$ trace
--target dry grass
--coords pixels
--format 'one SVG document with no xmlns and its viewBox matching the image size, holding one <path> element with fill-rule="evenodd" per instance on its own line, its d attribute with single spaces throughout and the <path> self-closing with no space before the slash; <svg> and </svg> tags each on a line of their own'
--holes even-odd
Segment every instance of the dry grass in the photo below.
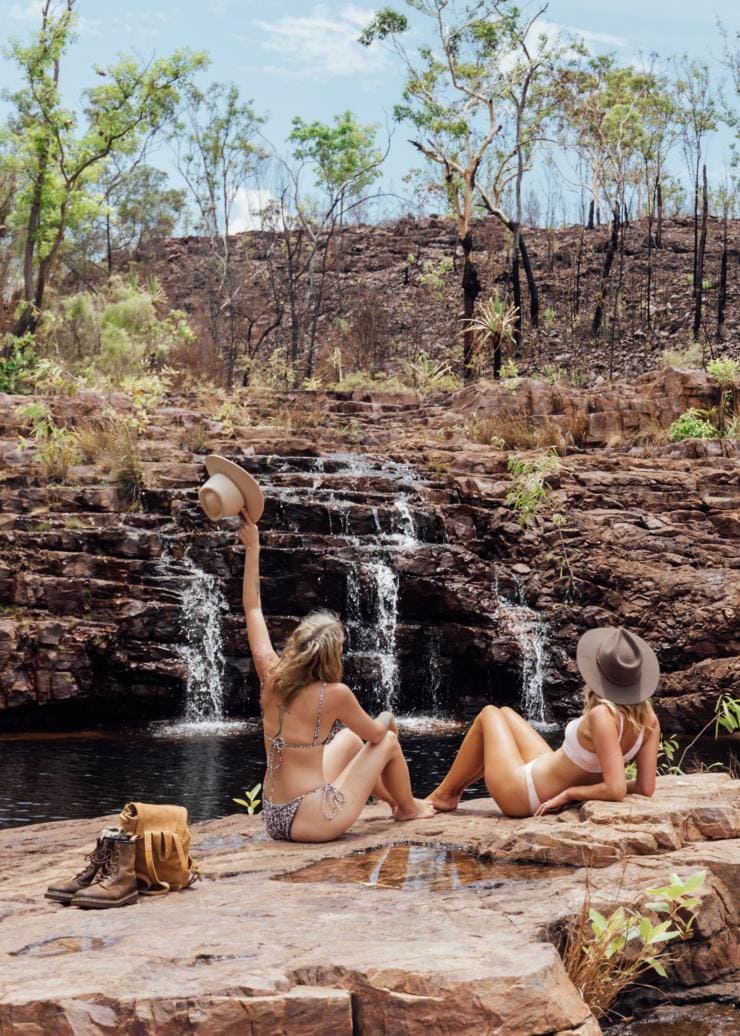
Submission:
<svg viewBox="0 0 740 1036">
<path fill-rule="evenodd" d="M 119 415 L 114 415 L 103 420 L 81 424 L 75 431 L 76 447 L 84 463 L 98 465 L 108 474 L 119 489 L 127 504 L 132 507 L 138 503 L 144 484 L 144 476 L 138 441 L 138 431 L 135 420 Z"/>
<path fill-rule="evenodd" d="M 607 440 L 607 448 L 629 448 L 637 446 L 660 446 L 669 443 L 669 430 L 659 425 L 657 421 L 652 420 L 645 427 L 634 431 L 615 431 Z"/>
<path fill-rule="evenodd" d="M 542 423 L 537 423 L 531 418 L 508 415 L 472 418 L 467 421 L 464 427 L 464 433 L 468 439 L 482 445 L 488 445 L 507 450 L 525 450 L 539 448 L 553 448 L 562 454 L 568 442 L 560 426 L 546 417 Z"/>
<path fill-rule="evenodd" d="M 317 406 L 307 409 L 285 406 L 271 414 L 269 421 L 270 425 L 288 430 L 299 430 L 318 427 L 325 422 L 325 413 L 323 407 Z"/>
<path fill-rule="evenodd" d="M 212 452 L 212 443 L 208 429 L 205 423 L 201 421 L 196 421 L 194 423 L 184 426 L 179 430 L 177 438 L 178 445 L 183 449 L 195 454 L 204 455 Z"/>
</svg>

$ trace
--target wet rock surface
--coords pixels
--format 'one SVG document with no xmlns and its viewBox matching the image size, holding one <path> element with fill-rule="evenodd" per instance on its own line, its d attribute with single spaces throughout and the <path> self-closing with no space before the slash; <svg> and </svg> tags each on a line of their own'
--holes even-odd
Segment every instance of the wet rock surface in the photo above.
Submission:
<svg viewBox="0 0 740 1036">
<path fill-rule="evenodd" d="M 0 989 L 0 1030 L 33 1036 L 120 1031 L 162 1035 L 181 1031 L 232 1033 L 439 1033 L 486 1032 L 522 1036 L 546 1033 L 597 1035 L 601 1030 L 567 977 L 551 938 L 581 908 L 587 877 L 595 906 L 638 905 L 645 888 L 665 883 L 672 872 L 708 871 L 695 933 L 674 952 L 667 982 L 658 981 L 659 998 L 680 996 L 710 982 L 733 982 L 738 964 L 738 784 L 725 777 L 660 778 L 655 798 L 589 806 L 536 822 L 503 819 L 489 800 L 473 800 L 458 812 L 404 825 L 392 823 L 384 807 L 368 807 L 353 831 L 334 844 L 312 846 L 266 841 L 259 818 L 235 816 L 193 825 L 193 852 L 204 878 L 188 891 L 99 914 L 61 907 L 42 899 L 47 884 L 63 875 L 75 873 L 105 820 L 65 822 L 0 832 L 0 958 L 4 980 Z M 338 861 L 337 871 L 356 851 L 380 850 L 407 844 L 410 887 L 386 887 L 383 882 L 276 881 L 319 861 Z M 433 890 L 415 881 L 414 852 L 441 845 L 478 854 L 501 868 L 497 879 Z M 573 845 L 592 846 L 594 869 L 534 866 L 532 861 L 574 862 Z"/>
<path fill-rule="evenodd" d="M 211 577 L 221 595 L 226 711 L 256 714 L 256 696 L 241 616 L 241 549 L 236 545 L 236 521 L 210 526 L 197 505 L 196 488 L 205 475 L 202 457 L 183 447 L 182 430 L 205 424 L 209 447 L 245 465 L 262 482 L 268 499 L 262 524 L 263 603 L 278 643 L 312 606 L 338 610 L 349 629 L 347 677 L 370 709 L 391 702 L 398 710 L 474 712 L 486 700 L 525 709 L 532 718 L 562 717 L 580 707 L 580 682 L 573 658 L 576 640 L 588 626 L 624 623 L 654 644 L 665 674 L 656 702 L 667 732 L 696 731 L 710 719 L 717 694 L 737 688 L 740 645 L 740 466 L 735 442 L 725 440 L 657 446 L 607 446 L 612 438 L 666 423 L 689 406 L 716 403 L 716 388 L 703 373 L 671 370 L 607 388 L 578 390 L 524 381 L 515 389 L 483 385 L 424 400 L 412 395 L 300 393 L 265 401 L 242 394 L 231 429 L 195 400 L 173 394 L 151 413 L 140 440 L 145 486 L 138 509 L 129 507 L 119 488 L 95 465 L 73 468 L 64 484 L 48 483 L 30 445 L 19 445 L 26 397 L 0 396 L 0 724 L 32 725 L 66 716 L 73 719 L 181 714 L 190 665 L 183 600 L 201 577 Z M 559 529 L 545 518 L 523 531 L 507 502 L 507 453 L 470 441 L 470 420 L 509 420 L 513 415 L 528 423 L 555 422 L 584 445 L 567 449 L 554 476 L 546 513 L 563 515 Z M 98 414 L 105 401 L 95 392 L 46 400 L 58 424 L 79 428 Z M 126 397 L 113 396 L 110 405 L 124 411 Z"/>
</svg>

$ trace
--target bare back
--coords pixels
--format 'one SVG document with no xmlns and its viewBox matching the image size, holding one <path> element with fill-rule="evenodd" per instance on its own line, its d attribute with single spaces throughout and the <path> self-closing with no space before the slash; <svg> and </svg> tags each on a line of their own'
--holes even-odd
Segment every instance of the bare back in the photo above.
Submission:
<svg viewBox="0 0 740 1036">
<path fill-rule="evenodd" d="M 269 796 L 279 802 L 285 802 L 311 791 L 324 783 L 323 750 L 335 734 L 337 718 L 333 700 L 333 686 L 315 681 L 299 691 L 286 709 L 270 694 L 269 685 L 262 692 L 263 728 L 267 758 L 272 763 L 269 767 Z"/>
</svg>

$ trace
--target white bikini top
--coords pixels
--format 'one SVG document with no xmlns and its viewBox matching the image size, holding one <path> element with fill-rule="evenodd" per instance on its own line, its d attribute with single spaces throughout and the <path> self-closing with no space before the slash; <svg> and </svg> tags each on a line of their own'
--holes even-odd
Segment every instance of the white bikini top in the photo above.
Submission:
<svg viewBox="0 0 740 1036">
<path fill-rule="evenodd" d="M 581 769 L 590 773 L 598 773 L 603 770 L 597 754 L 584 748 L 578 740 L 577 731 L 583 716 L 569 722 L 566 727 L 562 749 L 565 756 Z M 635 757 L 642 745 L 644 737 L 644 729 L 641 729 L 635 742 L 627 752 L 622 755 L 625 764 Z M 624 719 L 620 712 L 619 716 L 620 722 L 619 736 L 620 743 L 622 738 Z"/>
</svg>

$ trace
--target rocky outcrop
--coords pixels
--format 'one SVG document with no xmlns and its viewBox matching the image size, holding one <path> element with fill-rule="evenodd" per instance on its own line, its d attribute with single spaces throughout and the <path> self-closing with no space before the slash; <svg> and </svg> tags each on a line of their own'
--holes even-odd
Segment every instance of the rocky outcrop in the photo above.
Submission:
<svg viewBox="0 0 740 1036">
<path fill-rule="evenodd" d="M 191 890 L 108 912 L 85 912 L 44 901 L 42 892 L 51 881 L 76 870 L 104 821 L 73 821 L 0 832 L 3 867 L 0 877 L 0 1031 L 28 1034 L 131 1031 L 142 1035 L 199 1032 L 396 1034 L 484 1032 L 523 1036 L 546 1033 L 597 1036 L 600 1027 L 566 975 L 553 941 L 565 922 L 580 911 L 588 881 L 593 904 L 603 910 L 620 904 L 642 909 L 645 889 L 666 883 L 673 871 L 684 877 L 701 868 L 707 871 L 693 937 L 672 950 L 668 979 L 651 981 L 654 998 L 735 976 L 738 963 L 738 784 L 725 777 L 661 778 L 654 800 L 631 797 L 622 804 L 595 804 L 535 822 L 505 820 L 489 800 L 470 800 L 459 812 L 405 825 L 394 824 L 381 807 L 369 807 L 350 833 L 331 845 L 312 846 L 265 841 L 259 818 L 236 816 L 194 825 L 193 851 L 204 876 Z M 362 850 L 388 851 L 400 841 L 405 847 L 391 881 L 383 881 L 389 855 L 362 871 Z M 460 847 L 481 856 L 488 869 L 468 885 Z M 572 847 L 594 847 L 591 871 L 581 867 Z M 531 860 L 571 862 L 575 867 L 522 865 Z M 350 862 L 355 875 L 351 884 L 337 881 Z M 444 856 L 443 846 L 455 847 L 457 857 Z"/>
<path fill-rule="evenodd" d="M 579 706 L 580 686 L 572 651 L 585 626 L 622 623 L 654 642 L 666 675 L 658 700 L 666 732 L 696 731 L 710 719 L 717 695 L 736 686 L 740 643 L 740 489 L 736 446 L 730 440 L 633 447 L 605 445 L 647 421 L 662 426 L 688 405 L 709 405 L 717 390 L 704 374 L 670 371 L 630 386 L 575 391 L 525 381 L 514 391 L 503 386 L 467 388 L 452 397 L 304 394 L 271 398 L 237 393 L 231 425 L 217 418 L 218 409 L 173 393 L 152 411 L 139 443 L 145 485 L 138 508 L 96 465 L 73 467 L 64 484 L 47 483 L 31 445 L 22 443 L 24 397 L 0 397 L 0 499 L 0 722 L 38 722 L 61 713 L 96 718 L 180 712 L 185 681 L 183 593 L 193 582 L 185 558 L 216 578 L 227 604 L 223 630 L 231 710 L 241 713 L 257 711 L 241 616 L 241 555 L 231 525 L 210 526 L 197 505 L 196 488 L 205 474 L 201 457 L 188 448 L 195 428 L 208 447 L 233 457 L 258 476 L 268 494 L 263 528 L 263 601 L 278 641 L 311 606 L 337 609 L 349 627 L 348 677 L 370 708 L 391 699 L 400 709 L 470 712 L 489 700 L 521 707 L 523 682 L 543 683 L 548 707 L 559 717 Z M 531 429 L 544 420 L 557 424 L 563 452 L 543 514 L 561 513 L 559 528 L 545 517 L 524 531 L 508 504 L 507 452 L 471 441 L 471 421 L 508 422 L 513 416 Z M 97 393 L 48 399 L 57 424 L 78 428 L 98 416 L 106 400 Z M 109 401 L 120 412 L 131 405 L 119 394 Z"/>
</svg>

